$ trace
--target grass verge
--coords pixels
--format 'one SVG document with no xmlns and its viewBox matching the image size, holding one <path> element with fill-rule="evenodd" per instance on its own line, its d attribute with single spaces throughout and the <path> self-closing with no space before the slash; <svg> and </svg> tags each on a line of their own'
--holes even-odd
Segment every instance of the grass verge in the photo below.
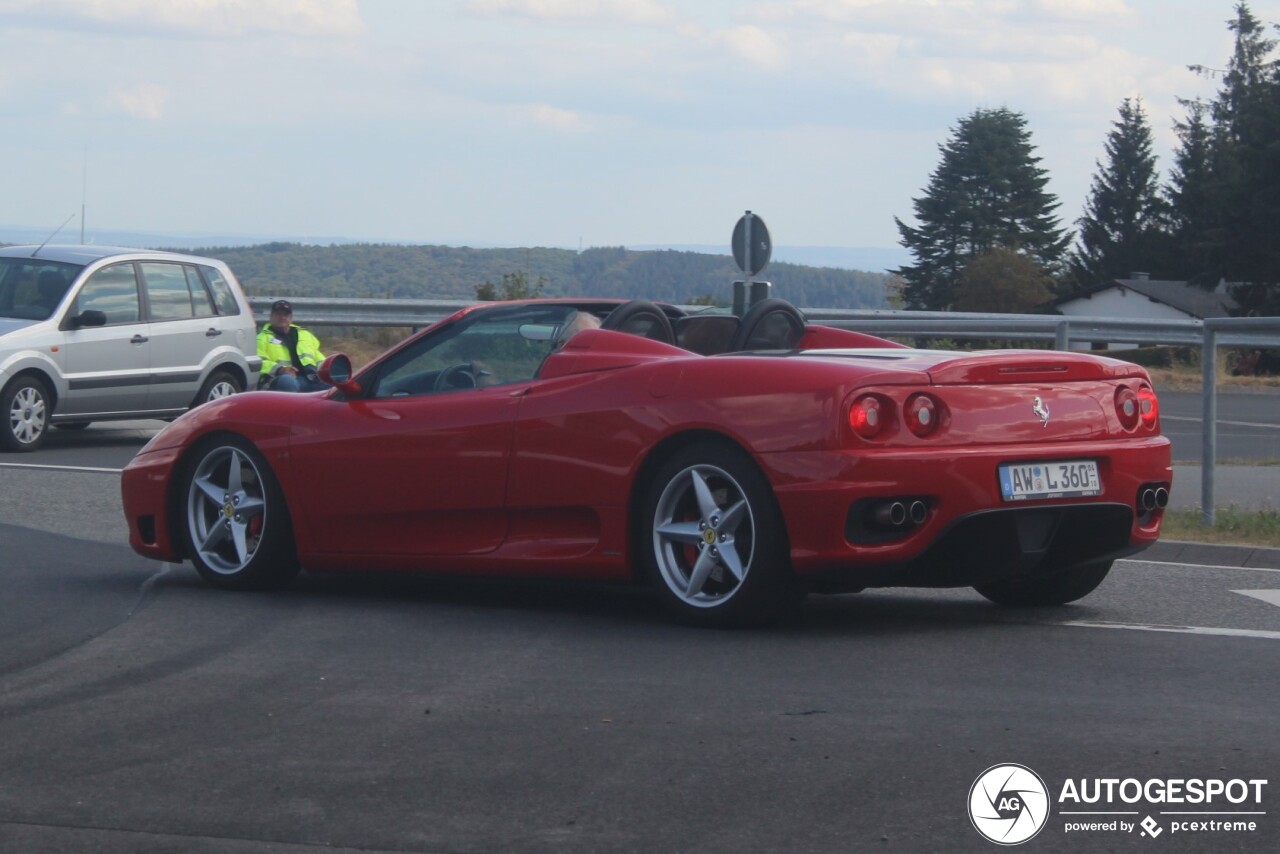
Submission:
<svg viewBox="0 0 1280 854">
<path fill-rule="evenodd" d="M 1230 506 L 1216 510 L 1214 526 L 1208 527 L 1202 523 L 1200 509 L 1165 511 L 1161 531 L 1161 538 L 1206 543 L 1280 547 L 1280 509 L 1246 510 Z"/>
</svg>

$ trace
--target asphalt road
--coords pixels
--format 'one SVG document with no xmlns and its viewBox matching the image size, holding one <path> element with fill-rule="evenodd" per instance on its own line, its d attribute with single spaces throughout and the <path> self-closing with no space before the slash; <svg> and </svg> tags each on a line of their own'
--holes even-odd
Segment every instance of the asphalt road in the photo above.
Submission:
<svg viewBox="0 0 1280 854">
<path fill-rule="evenodd" d="M 1261 461 L 1280 462 L 1280 390 L 1266 389 L 1254 393 L 1222 392 L 1217 395 L 1217 461 Z M 1174 460 L 1181 463 L 1200 463 L 1203 458 L 1202 440 L 1203 398 L 1199 392 L 1159 392 L 1163 432 L 1171 440 Z"/>
<path fill-rule="evenodd" d="M 703 632 L 668 624 L 649 595 L 628 589 L 561 584 L 306 576 L 277 595 L 233 594 L 205 587 L 191 568 L 146 562 L 125 547 L 113 461 L 141 439 L 108 431 L 58 443 L 43 455 L 99 470 L 0 467 L 0 852 L 299 852 L 315 850 L 450 852 L 658 852 L 994 851 L 968 817 L 969 791 L 984 769 L 1019 762 L 1044 778 L 1052 808 L 1028 851 L 1274 851 L 1280 841 L 1280 727 L 1280 569 L 1121 561 L 1100 589 L 1077 605 L 1045 610 L 999 610 L 970 591 L 889 590 L 812 599 L 786 624 L 760 632 Z M 1097 780 L 1267 780 L 1256 802 L 1076 804 L 1059 799 L 1065 784 Z M 1138 823 L 1150 816 L 1158 832 L 1066 829 L 1075 821 Z M 1246 831 L 1177 831 L 1174 821 L 1254 821 Z M 1101 809 L 1125 814 L 1082 817 L 1066 813 Z"/>
</svg>

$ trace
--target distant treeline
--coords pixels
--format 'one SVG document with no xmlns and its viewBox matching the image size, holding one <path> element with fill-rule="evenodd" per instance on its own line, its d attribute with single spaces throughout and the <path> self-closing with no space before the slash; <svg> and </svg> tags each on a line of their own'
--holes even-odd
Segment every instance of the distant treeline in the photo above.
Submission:
<svg viewBox="0 0 1280 854">
<path fill-rule="evenodd" d="M 248 247 L 219 247 L 200 249 L 194 252 L 227 261 L 250 295 L 463 299 L 475 299 L 478 285 L 500 283 L 504 275 L 522 274 L 530 286 L 541 283 L 543 296 L 572 296 L 640 298 L 679 304 L 712 300 L 727 304 L 732 300 L 732 280 L 742 277 L 730 257 L 682 251 L 630 251 L 618 246 L 578 251 L 546 248 L 506 249 L 368 244 L 316 246 L 287 243 L 271 243 Z M 777 263 L 769 266 L 763 277 L 773 282 L 775 294 L 803 307 L 885 308 L 888 274 Z"/>
</svg>

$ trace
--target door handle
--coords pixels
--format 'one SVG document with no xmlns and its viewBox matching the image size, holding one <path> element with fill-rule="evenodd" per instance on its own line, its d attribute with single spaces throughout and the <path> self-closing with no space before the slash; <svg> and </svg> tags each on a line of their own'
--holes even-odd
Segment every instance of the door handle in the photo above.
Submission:
<svg viewBox="0 0 1280 854">
<path fill-rule="evenodd" d="M 145 343 L 149 340 L 148 337 L 144 336 L 140 334 L 136 334 L 130 339 L 130 343 L 137 344 Z"/>
<path fill-rule="evenodd" d="M 206 331 L 205 335 L 210 338 L 220 336 L 223 332 L 219 329 L 211 327 Z"/>
</svg>

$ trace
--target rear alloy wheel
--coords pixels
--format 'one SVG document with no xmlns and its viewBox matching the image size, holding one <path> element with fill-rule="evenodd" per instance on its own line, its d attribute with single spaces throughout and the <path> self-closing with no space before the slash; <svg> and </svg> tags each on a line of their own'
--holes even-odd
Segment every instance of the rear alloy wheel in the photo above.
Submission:
<svg viewBox="0 0 1280 854">
<path fill-rule="evenodd" d="M 5 418 L 0 431 L 0 447 L 6 450 L 19 452 L 34 451 L 43 444 L 47 436 L 51 411 L 49 391 L 43 382 L 31 376 L 23 376 L 15 379 L 6 386 L 0 396 L 0 410 Z"/>
<path fill-rule="evenodd" d="M 186 471 L 183 510 L 189 555 L 201 576 L 217 586 L 240 589 L 262 589 L 280 586 L 292 579 L 299 571 L 290 522 L 283 494 L 265 459 L 249 442 L 229 436 L 203 445 Z"/>
<path fill-rule="evenodd" d="M 721 444 L 705 443 L 688 447 L 661 466 L 646 499 L 643 517 L 649 529 L 649 541 L 644 547 L 645 563 L 667 606 L 680 618 L 695 625 L 725 627 L 761 625 L 778 619 L 797 604 L 803 594 L 789 564 L 783 523 L 766 478 L 744 453 Z"/>
<path fill-rule="evenodd" d="M 218 370 L 211 374 L 202 386 L 192 406 L 197 406 L 208 402 L 239 393 L 243 390 L 243 384 L 236 376 L 226 370 Z"/>
<path fill-rule="evenodd" d="M 977 592 L 998 605 L 1014 607 L 1039 607 L 1063 605 L 1080 599 L 1092 592 L 1106 577 L 1112 566 L 1112 560 L 1079 565 L 1045 575 L 1038 574 L 1034 577 L 1004 580 L 975 586 Z"/>
</svg>

